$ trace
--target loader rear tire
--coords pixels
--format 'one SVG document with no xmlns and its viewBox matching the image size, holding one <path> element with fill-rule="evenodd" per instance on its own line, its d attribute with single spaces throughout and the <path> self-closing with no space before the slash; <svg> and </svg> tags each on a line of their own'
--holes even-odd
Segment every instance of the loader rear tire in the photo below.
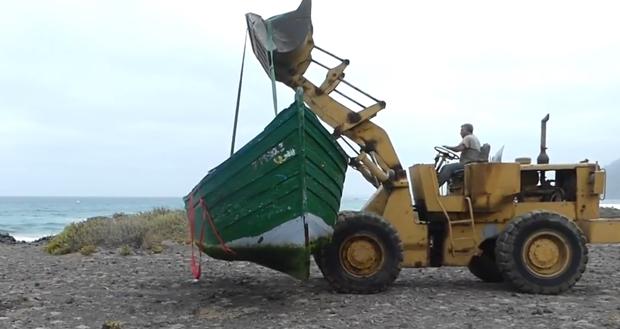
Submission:
<svg viewBox="0 0 620 329">
<path fill-rule="evenodd" d="M 586 267 L 588 259 L 588 251 L 586 245 L 586 239 L 583 233 L 575 223 L 563 216 L 555 213 L 539 211 L 535 211 L 515 218 L 509 223 L 497 239 L 496 246 L 496 258 L 498 267 L 504 279 L 519 291 L 527 293 L 544 294 L 559 294 L 571 288 L 581 277 Z"/>
<path fill-rule="evenodd" d="M 485 282 L 493 283 L 502 282 L 503 278 L 496 265 L 495 261 L 488 256 L 489 255 L 484 255 L 476 256 L 472 257 L 468 266 L 469 271 L 475 276 L 481 280 Z"/>
<path fill-rule="evenodd" d="M 475 276 L 485 282 L 495 283 L 503 281 L 503 278 L 497 266 L 495 255 L 495 251 L 496 239 L 487 239 L 481 244 L 480 249 L 482 250 L 482 254 L 478 256 L 473 256 L 468 265 L 469 271 Z"/>
<path fill-rule="evenodd" d="M 320 256 L 315 259 L 321 262 L 320 268 L 326 280 L 335 291 L 341 293 L 370 294 L 384 291 L 393 283 L 400 273 L 403 259 L 403 250 L 401 241 L 396 231 L 390 223 L 375 214 L 363 212 L 347 212 L 343 219 L 338 221 L 335 225 L 332 240 L 320 250 Z"/>
</svg>

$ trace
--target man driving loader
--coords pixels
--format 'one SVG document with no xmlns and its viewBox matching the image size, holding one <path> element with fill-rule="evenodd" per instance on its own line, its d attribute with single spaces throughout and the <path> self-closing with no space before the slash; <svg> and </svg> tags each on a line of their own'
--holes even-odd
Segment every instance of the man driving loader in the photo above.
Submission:
<svg viewBox="0 0 620 329">
<path fill-rule="evenodd" d="M 461 152 L 459 163 L 451 163 L 443 166 L 438 174 L 438 182 L 440 189 L 443 184 L 447 182 L 453 173 L 460 169 L 464 169 L 464 165 L 471 162 L 479 161 L 481 154 L 480 150 L 481 146 L 479 140 L 473 133 L 474 128 L 472 124 L 466 123 L 461 126 L 460 134 L 463 139 L 458 145 L 453 147 L 444 145 L 443 147 L 454 152 Z"/>
</svg>

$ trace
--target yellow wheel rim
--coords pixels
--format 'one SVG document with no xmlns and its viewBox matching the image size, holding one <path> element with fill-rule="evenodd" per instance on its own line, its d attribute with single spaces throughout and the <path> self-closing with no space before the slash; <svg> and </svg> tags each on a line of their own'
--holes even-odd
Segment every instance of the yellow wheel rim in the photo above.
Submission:
<svg viewBox="0 0 620 329">
<path fill-rule="evenodd" d="M 347 238 L 342 244 L 339 253 L 342 265 L 347 272 L 353 276 L 360 277 L 368 277 L 377 273 L 382 266 L 384 261 L 384 247 L 373 236 L 364 234 L 359 234 Z"/>
<path fill-rule="evenodd" d="M 562 235 L 556 232 L 546 230 L 537 232 L 528 238 L 525 243 L 522 252 L 523 261 L 529 272 L 538 277 L 545 278 L 550 278 L 555 277 L 563 273 L 569 265 L 571 257 L 571 251 L 567 239 Z"/>
</svg>

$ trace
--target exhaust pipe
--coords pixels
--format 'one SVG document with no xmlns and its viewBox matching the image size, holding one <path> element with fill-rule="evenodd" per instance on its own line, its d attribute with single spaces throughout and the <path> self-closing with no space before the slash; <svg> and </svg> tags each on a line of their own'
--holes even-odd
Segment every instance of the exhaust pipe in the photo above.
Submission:
<svg viewBox="0 0 620 329">
<path fill-rule="evenodd" d="M 537 158 L 537 163 L 540 164 L 548 164 L 549 162 L 549 157 L 546 152 L 547 149 L 546 144 L 546 126 L 547 122 L 549 119 L 549 114 L 547 114 L 541 121 L 541 136 L 540 149 L 540 153 Z"/>
</svg>

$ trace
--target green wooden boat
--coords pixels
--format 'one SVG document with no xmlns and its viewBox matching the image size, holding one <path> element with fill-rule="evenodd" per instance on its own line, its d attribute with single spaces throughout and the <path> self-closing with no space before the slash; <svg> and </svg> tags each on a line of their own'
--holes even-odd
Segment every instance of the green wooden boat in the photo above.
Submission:
<svg viewBox="0 0 620 329">
<path fill-rule="evenodd" d="M 280 112 L 272 122 L 260 134 L 207 174 L 184 199 L 186 210 L 190 219 L 190 230 L 196 245 L 209 256 L 217 259 L 250 261 L 288 274 L 296 278 L 305 279 L 309 278 L 310 255 L 316 245 L 330 236 L 339 210 L 347 163 L 346 155 L 339 145 L 298 96 L 296 101 L 288 108 Z"/>
</svg>

